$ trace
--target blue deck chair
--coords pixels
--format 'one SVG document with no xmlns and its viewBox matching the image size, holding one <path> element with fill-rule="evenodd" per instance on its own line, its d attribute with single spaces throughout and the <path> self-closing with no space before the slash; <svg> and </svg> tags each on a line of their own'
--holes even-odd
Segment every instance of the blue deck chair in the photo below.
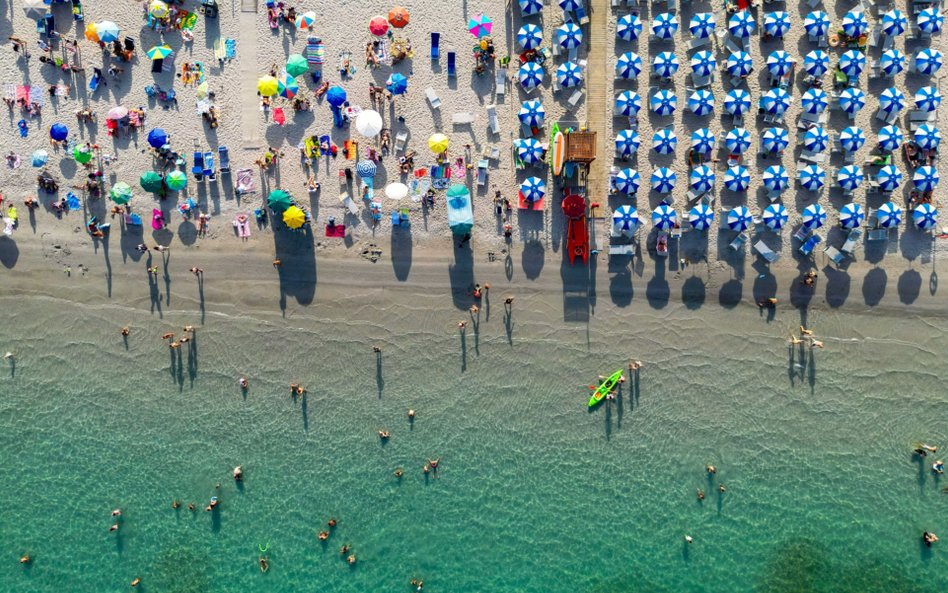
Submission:
<svg viewBox="0 0 948 593">
<path fill-rule="evenodd" d="M 193 161 L 192 172 L 194 176 L 197 181 L 203 181 L 204 171 L 204 156 L 203 152 L 199 151 L 194 151 L 194 157 Z"/>
<path fill-rule="evenodd" d="M 805 256 L 810 256 L 813 251 L 817 245 L 822 241 L 821 237 L 817 235 L 813 235 L 807 239 L 799 249 L 800 253 Z"/>
<path fill-rule="evenodd" d="M 223 174 L 229 174 L 231 170 L 229 158 L 229 152 L 227 147 L 222 145 L 218 149 L 218 153 L 220 161 L 220 172 Z"/>
<path fill-rule="evenodd" d="M 448 77 L 456 77 L 456 53 L 452 50 L 447 51 L 447 73 Z"/>
<path fill-rule="evenodd" d="M 96 92 L 99 86 L 102 77 L 98 74 L 94 74 L 90 79 L 89 84 L 89 89 L 94 93 Z"/>
<path fill-rule="evenodd" d="M 440 32 L 431 32 L 431 45 L 430 56 L 432 61 L 438 61 L 440 57 Z"/>
<path fill-rule="evenodd" d="M 207 176 L 210 181 L 216 181 L 216 170 L 215 165 L 214 156 L 213 152 L 204 152 L 204 175 Z"/>
</svg>

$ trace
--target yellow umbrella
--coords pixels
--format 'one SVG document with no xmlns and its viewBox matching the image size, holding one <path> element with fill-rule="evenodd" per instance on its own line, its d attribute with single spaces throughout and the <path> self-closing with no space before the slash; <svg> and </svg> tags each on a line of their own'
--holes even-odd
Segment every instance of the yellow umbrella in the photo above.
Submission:
<svg viewBox="0 0 948 593">
<path fill-rule="evenodd" d="M 257 84 L 258 92 L 263 96 L 274 96 L 278 94 L 278 82 L 276 78 L 271 76 L 264 76 L 258 80 L 258 86 Z"/>
<path fill-rule="evenodd" d="M 93 42 L 97 43 L 100 41 L 98 35 L 96 27 L 94 23 L 86 23 L 85 28 L 84 34 L 86 39 Z"/>
<path fill-rule="evenodd" d="M 433 153 L 439 154 L 447 151 L 449 143 L 448 137 L 440 133 L 435 133 L 428 139 L 428 146 Z"/>
<path fill-rule="evenodd" d="M 305 213 L 298 207 L 294 205 L 289 207 L 283 214 L 283 220 L 286 225 L 292 229 L 299 229 L 305 222 Z"/>
<path fill-rule="evenodd" d="M 161 0 L 153 0 L 150 4 L 149 11 L 151 15 L 157 18 L 163 18 L 168 16 L 170 10 L 168 4 Z"/>
</svg>

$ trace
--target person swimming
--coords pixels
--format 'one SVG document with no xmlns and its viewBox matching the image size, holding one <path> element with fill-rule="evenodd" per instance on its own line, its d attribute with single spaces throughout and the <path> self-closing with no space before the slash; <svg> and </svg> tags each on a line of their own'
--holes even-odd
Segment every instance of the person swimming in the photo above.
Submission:
<svg viewBox="0 0 948 593">
<path fill-rule="evenodd" d="M 118 530 L 119 529 L 119 525 L 120 524 L 116 523 L 109 527 L 109 532 L 113 532 Z"/>
<path fill-rule="evenodd" d="M 136 587 L 140 584 L 141 580 L 141 577 L 137 577 L 131 581 L 130 586 L 135 587 Z"/>
<path fill-rule="evenodd" d="M 716 469 L 714 465 L 709 464 L 706 466 L 706 470 L 708 474 L 712 475 L 716 473 Z"/>
<path fill-rule="evenodd" d="M 241 481 L 243 478 L 243 471 L 241 466 L 236 466 L 233 470 L 233 477 L 235 481 Z"/>
<path fill-rule="evenodd" d="M 249 388 L 249 382 L 246 378 L 242 377 L 241 376 L 238 380 L 238 384 L 241 388 L 245 390 Z"/>
<path fill-rule="evenodd" d="M 338 521 L 334 518 L 330 518 L 327 523 L 328 527 L 332 528 L 336 527 Z"/>
<path fill-rule="evenodd" d="M 175 333 L 169 332 L 164 334 L 161 337 L 162 340 L 169 339 L 173 339 Z"/>
<path fill-rule="evenodd" d="M 24 564 L 30 564 L 32 563 L 32 559 L 31 555 L 27 553 L 28 554 L 24 554 L 19 560 L 19 563 Z"/>
<path fill-rule="evenodd" d="M 698 488 L 696 492 L 698 501 L 703 501 L 705 498 L 705 494 L 703 490 L 699 488 Z"/>
<path fill-rule="evenodd" d="M 212 497 L 211 497 L 209 505 L 205 508 L 205 511 L 211 511 L 218 505 L 219 501 L 218 497 L 214 496 Z"/>
<path fill-rule="evenodd" d="M 122 513 L 121 509 L 115 509 L 111 512 L 111 516 L 113 517 L 117 517 L 122 515 Z"/>
<path fill-rule="evenodd" d="M 933 463 L 932 467 L 933 471 L 938 474 L 944 474 L 944 465 L 942 460 L 937 460 Z"/>
<path fill-rule="evenodd" d="M 394 476 L 397 478 L 401 478 L 404 474 L 404 470 L 400 467 L 394 471 Z"/>
<path fill-rule="evenodd" d="M 341 555 L 343 555 L 347 554 L 350 550 L 350 545 L 348 544 L 344 544 L 340 549 L 339 551 Z"/>
<path fill-rule="evenodd" d="M 414 409 L 409 409 L 407 415 L 409 420 L 412 421 L 413 421 L 415 417 L 415 413 Z"/>
<path fill-rule="evenodd" d="M 355 565 L 357 560 L 355 554 L 352 554 L 347 557 L 347 561 L 349 565 Z"/>
<path fill-rule="evenodd" d="M 269 563 L 267 557 L 262 556 L 258 558 L 258 562 L 261 572 L 266 573 L 269 568 Z"/>
<path fill-rule="evenodd" d="M 923 542 L 925 543 L 927 547 L 931 547 L 931 545 L 939 540 L 937 536 L 933 533 L 927 531 L 923 533 L 922 538 Z"/>
<path fill-rule="evenodd" d="M 121 335 L 126 337 L 129 336 L 130 332 L 130 328 L 126 326 L 121 329 Z"/>
<path fill-rule="evenodd" d="M 381 440 L 386 440 L 390 438 L 390 432 L 388 431 L 382 430 L 378 430 L 378 435 Z"/>
<path fill-rule="evenodd" d="M 171 508 L 176 510 L 177 509 L 180 507 L 180 502 L 176 499 L 174 499 L 171 504 Z"/>
<path fill-rule="evenodd" d="M 320 541 L 324 541 L 328 540 L 329 536 L 329 532 L 327 531 L 320 531 L 317 536 L 317 537 Z"/>
</svg>

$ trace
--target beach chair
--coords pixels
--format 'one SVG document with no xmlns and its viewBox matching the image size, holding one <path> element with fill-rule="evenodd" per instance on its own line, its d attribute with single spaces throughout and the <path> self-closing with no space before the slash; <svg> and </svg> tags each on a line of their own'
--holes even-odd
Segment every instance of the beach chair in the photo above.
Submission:
<svg viewBox="0 0 948 593">
<path fill-rule="evenodd" d="M 798 250 L 800 254 L 807 257 L 811 256 L 812 253 L 815 248 L 822 240 L 820 236 L 815 234 L 806 239 Z"/>
<path fill-rule="evenodd" d="M 404 152 L 408 136 L 407 132 L 403 131 L 397 133 L 395 137 L 395 152 Z"/>
<path fill-rule="evenodd" d="M 220 172 L 223 174 L 229 174 L 231 171 L 228 148 L 223 145 L 218 148 L 218 154 L 220 161 Z"/>
<path fill-rule="evenodd" d="M 431 42 L 430 57 L 432 61 L 438 61 L 440 57 L 440 32 L 431 32 Z"/>
<path fill-rule="evenodd" d="M 203 181 L 204 177 L 204 153 L 201 151 L 194 151 L 194 163 L 192 167 L 192 173 L 194 176 L 196 181 Z"/>
<path fill-rule="evenodd" d="M 477 178 L 477 186 L 485 186 L 486 184 L 488 171 L 489 161 L 486 159 L 480 159 L 478 163 Z"/>
<path fill-rule="evenodd" d="M 447 76 L 450 78 L 456 78 L 456 54 L 453 49 L 449 49 L 447 53 Z"/>
<path fill-rule="evenodd" d="M 575 107 L 584 96 L 585 94 L 581 89 L 577 89 L 577 90 L 573 92 L 567 101 L 571 107 Z"/>
<path fill-rule="evenodd" d="M 507 72 L 506 68 L 497 67 L 495 71 L 495 95 L 497 98 L 501 98 L 505 96 L 507 81 Z"/>
<path fill-rule="evenodd" d="M 214 157 L 213 152 L 204 152 L 204 175 L 212 182 L 216 182 L 217 178 Z"/>
<path fill-rule="evenodd" d="M 500 135 L 500 128 L 499 124 L 495 105 L 490 105 L 486 107 L 486 111 L 488 118 L 489 128 L 491 132 L 495 135 Z"/>
<path fill-rule="evenodd" d="M 728 245 L 731 250 L 737 251 L 741 250 L 741 249 L 748 239 L 748 234 L 742 232 L 737 235 L 737 237 Z"/>
<path fill-rule="evenodd" d="M 452 115 L 452 125 L 469 125 L 473 123 L 475 119 L 474 113 L 469 112 L 457 112 Z"/>
<path fill-rule="evenodd" d="M 840 249 L 841 252 L 847 255 L 851 255 L 857 244 L 858 240 L 862 235 L 862 231 L 857 228 L 853 228 L 849 233 L 846 240 Z"/>
<path fill-rule="evenodd" d="M 235 192 L 237 196 L 240 196 L 256 192 L 254 170 L 248 168 L 236 171 Z"/>
<path fill-rule="evenodd" d="M 845 259 L 845 255 L 835 248 L 831 246 L 827 246 L 824 250 L 824 252 L 827 256 L 831 260 L 838 266 L 842 264 Z"/>
<path fill-rule="evenodd" d="M 358 206 L 352 199 L 348 193 L 340 193 L 339 199 L 343 206 L 348 209 L 351 214 L 356 216 L 359 214 L 359 210 Z"/>
<path fill-rule="evenodd" d="M 635 244 L 631 242 L 630 244 L 616 245 L 609 245 L 609 256 L 621 256 L 628 255 L 634 257 L 636 253 Z"/>
<path fill-rule="evenodd" d="M 810 235 L 812 231 L 805 225 L 801 225 L 793 235 L 792 237 L 797 240 L 801 242 L 805 242 Z"/>
<path fill-rule="evenodd" d="M 753 249 L 765 260 L 769 263 L 775 263 L 780 259 L 780 255 L 772 250 L 768 245 L 761 240 L 759 240 L 753 245 Z"/>
<path fill-rule="evenodd" d="M 432 109 L 439 109 L 441 105 L 441 101 L 439 97 L 435 91 L 432 87 L 425 88 L 425 94 L 430 105 Z"/>
</svg>

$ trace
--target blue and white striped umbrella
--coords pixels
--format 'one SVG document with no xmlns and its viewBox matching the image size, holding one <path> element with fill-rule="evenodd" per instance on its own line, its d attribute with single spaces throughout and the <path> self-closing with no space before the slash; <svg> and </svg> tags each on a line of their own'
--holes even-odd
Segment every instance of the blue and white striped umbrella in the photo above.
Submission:
<svg viewBox="0 0 948 593">
<path fill-rule="evenodd" d="M 850 50 L 845 52 L 840 56 L 838 64 L 839 69 L 845 74 L 850 77 L 858 77 L 864 69 L 866 64 L 866 60 L 865 56 L 862 52 L 855 50 Z"/>
<path fill-rule="evenodd" d="M 629 195 L 635 194 L 638 190 L 641 184 L 641 177 L 637 170 L 626 168 L 619 171 L 614 180 L 614 186 L 617 191 Z"/>
<path fill-rule="evenodd" d="M 655 56 L 653 63 L 654 71 L 656 74 L 663 78 L 672 78 L 679 68 L 679 62 L 677 56 L 671 52 L 661 52 Z"/>
<path fill-rule="evenodd" d="M 538 14 L 542 11 L 542 2 L 539 0 L 518 0 L 522 15 L 527 16 Z"/>
<path fill-rule="evenodd" d="M 916 53 L 914 60 L 916 70 L 921 73 L 930 76 L 936 74 L 943 64 L 943 55 L 940 51 L 930 48 L 924 48 Z"/>
<path fill-rule="evenodd" d="M 751 137 L 749 132 L 743 128 L 734 128 L 728 132 L 725 138 L 725 144 L 728 150 L 733 154 L 741 154 L 750 148 L 751 144 Z"/>
<path fill-rule="evenodd" d="M 581 68 L 575 62 L 565 62 L 558 67 L 556 74 L 559 85 L 564 88 L 570 88 L 578 85 L 582 83 L 583 77 Z"/>
<path fill-rule="evenodd" d="M 616 76 L 630 80 L 635 79 L 641 73 L 643 64 L 642 60 L 638 54 L 634 52 L 626 52 L 619 56 L 615 68 Z"/>
<path fill-rule="evenodd" d="M 924 9 L 918 13 L 916 20 L 918 26 L 920 30 L 929 34 L 938 32 L 942 28 L 944 21 L 944 16 L 934 7 L 930 7 Z"/>
<path fill-rule="evenodd" d="M 888 76 L 895 76 L 904 70 L 906 61 L 903 53 L 896 49 L 890 49 L 883 52 L 879 62 L 881 70 Z"/>
<path fill-rule="evenodd" d="M 853 191 L 860 186 L 864 179 L 864 175 L 862 171 L 858 166 L 852 165 L 847 165 L 840 168 L 837 174 L 837 182 L 841 188 L 847 191 Z"/>
<path fill-rule="evenodd" d="M 744 206 L 737 206 L 729 211 L 727 215 L 727 225 L 731 230 L 741 232 L 749 228 L 752 222 L 752 217 L 748 208 Z"/>
<path fill-rule="evenodd" d="M 637 131 L 628 129 L 618 131 L 615 142 L 616 153 L 621 157 L 627 157 L 637 152 L 640 145 L 640 139 Z"/>
<path fill-rule="evenodd" d="M 557 38 L 559 45 L 563 48 L 568 50 L 578 48 L 581 44 L 583 40 L 583 34 L 580 26 L 574 23 L 567 23 L 557 28 Z"/>
<path fill-rule="evenodd" d="M 621 205 L 614 211 L 612 219 L 614 232 L 624 234 L 628 236 L 632 235 L 638 227 L 640 223 L 639 217 L 635 209 L 629 205 Z"/>
<path fill-rule="evenodd" d="M 783 11 L 769 12 L 764 14 L 764 30 L 766 34 L 775 37 L 782 37 L 790 30 L 791 26 L 790 18 L 787 12 Z"/>
<path fill-rule="evenodd" d="M 532 24 L 526 24 L 519 29 L 517 36 L 517 43 L 525 50 L 529 50 L 537 48 L 542 44 L 543 38 L 542 31 L 539 26 Z"/>
<path fill-rule="evenodd" d="M 811 204 L 805 208 L 802 214 L 802 222 L 804 227 L 811 231 L 819 228 L 823 226 L 827 219 L 827 212 L 820 204 Z"/>
<path fill-rule="evenodd" d="M 762 146 L 766 151 L 773 153 L 779 153 L 786 149 L 789 145 L 789 136 L 788 131 L 782 128 L 772 127 L 764 130 L 761 138 Z"/>
<path fill-rule="evenodd" d="M 625 15 L 618 19 L 616 32 L 617 38 L 626 41 L 633 41 L 639 37 L 643 29 L 643 25 L 638 15 L 629 14 Z"/>
<path fill-rule="evenodd" d="M 691 147 L 699 154 L 709 154 L 714 148 L 716 139 L 713 133 L 707 128 L 701 128 L 692 133 L 691 141 L 692 139 Z"/>
<path fill-rule="evenodd" d="M 862 11 L 852 11 L 843 16 L 842 27 L 844 33 L 848 36 L 853 38 L 857 38 L 868 31 L 868 22 L 865 15 Z"/>
<path fill-rule="evenodd" d="M 660 230 L 667 230 L 673 227 L 677 221 L 677 213 L 670 205 L 662 203 L 657 206 L 653 211 L 651 216 L 653 225 Z"/>
<path fill-rule="evenodd" d="M 531 202 L 537 202 L 545 196 L 546 186 L 544 181 L 537 177 L 529 177 L 520 185 L 520 192 L 526 201 Z"/>
<path fill-rule="evenodd" d="M 878 145 L 881 150 L 887 152 L 892 152 L 898 149 L 901 145 L 903 141 L 903 135 L 900 129 L 892 125 L 888 125 L 881 128 L 878 133 Z"/>
<path fill-rule="evenodd" d="M 714 212 L 707 204 L 699 203 L 690 210 L 688 218 L 689 222 L 694 229 L 700 231 L 708 230 L 714 222 Z"/>
<path fill-rule="evenodd" d="M 748 92 L 742 89 L 732 89 L 726 96 L 724 102 L 724 106 L 727 111 L 734 115 L 741 115 L 750 109 L 751 103 L 750 96 Z"/>
<path fill-rule="evenodd" d="M 762 218 L 765 225 L 774 230 L 779 230 L 785 226 L 789 219 L 788 213 L 785 207 L 779 203 L 773 203 L 766 207 L 762 215 Z"/>
<path fill-rule="evenodd" d="M 813 50 L 806 54 L 804 58 L 803 65 L 805 71 L 812 76 L 817 77 L 821 77 L 829 70 L 830 60 L 829 55 L 825 52 L 821 50 Z"/>
<path fill-rule="evenodd" d="M 641 97 L 635 92 L 627 89 L 618 95 L 615 102 L 615 111 L 624 116 L 630 116 L 637 115 L 641 108 Z"/>
<path fill-rule="evenodd" d="M 659 193 L 667 194 L 671 192 L 674 188 L 677 180 L 677 176 L 674 171 L 665 167 L 661 167 L 652 172 L 651 179 L 651 188 Z"/>
<path fill-rule="evenodd" d="M 882 29 L 885 34 L 890 37 L 901 35 L 906 30 L 907 24 L 907 20 L 904 14 L 899 10 L 890 10 L 882 16 Z"/>
<path fill-rule="evenodd" d="M 660 129 L 653 134 L 652 145 L 653 150 L 660 154 L 672 154 L 676 149 L 678 140 L 674 131 L 668 127 L 664 129 Z"/>
<path fill-rule="evenodd" d="M 788 92 L 781 88 L 772 88 L 764 94 L 761 100 L 761 106 L 769 113 L 776 115 L 780 115 L 786 112 L 790 105 L 791 98 Z"/>
<path fill-rule="evenodd" d="M 690 174 L 690 184 L 693 190 L 700 193 L 710 192 L 714 187 L 716 177 L 713 169 L 705 165 L 699 165 L 692 170 Z"/>
<path fill-rule="evenodd" d="M 830 27 L 830 20 L 827 14 L 822 11 L 814 11 L 809 13 L 808 13 L 804 20 L 804 28 L 808 36 L 819 37 L 826 34 Z"/>
<path fill-rule="evenodd" d="M 745 10 L 734 13 L 730 18 L 728 22 L 728 31 L 734 36 L 740 38 L 745 38 L 750 37 L 752 33 L 756 30 L 756 23 L 753 16 L 749 10 Z"/>
<path fill-rule="evenodd" d="M 937 226 L 937 217 L 938 213 L 936 208 L 930 203 L 921 203 L 913 209 L 912 214 L 913 220 L 917 228 L 921 230 L 931 230 Z"/>
<path fill-rule="evenodd" d="M 517 148 L 518 157 L 522 160 L 524 164 L 531 165 L 542 163 L 544 151 L 542 144 L 534 138 L 528 138 L 526 139 L 520 139 Z"/>
<path fill-rule="evenodd" d="M 651 25 L 651 32 L 659 39 L 673 39 L 674 35 L 677 31 L 679 27 L 678 19 L 673 13 L 661 13 L 654 18 Z"/>
<path fill-rule="evenodd" d="M 855 113 L 862 109 L 866 103 L 865 94 L 860 88 L 850 87 L 843 90 L 839 96 L 839 104 L 841 109 L 847 113 Z"/>
<path fill-rule="evenodd" d="M 938 172 L 934 167 L 928 165 L 917 168 L 913 176 L 913 182 L 916 189 L 923 192 L 930 191 L 934 191 L 938 184 L 940 179 Z"/>
<path fill-rule="evenodd" d="M 847 152 L 853 153 L 859 150 L 866 142 L 866 135 L 859 127 L 851 126 L 844 129 L 840 132 L 839 139 L 840 144 L 843 150 Z"/>
<path fill-rule="evenodd" d="M 363 179 L 370 178 L 374 178 L 377 172 L 377 166 L 375 162 L 370 160 L 362 160 L 357 163 L 356 170 L 357 174 Z"/>
<path fill-rule="evenodd" d="M 530 127 L 542 127 L 545 119 L 545 108 L 540 100 L 529 100 L 522 103 L 522 107 L 519 111 L 518 115 L 520 122 Z"/>
<path fill-rule="evenodd" d="M 915 95 L 915 104 L 917 109 L 928 112 L 935 111 L 941 103 L 942 97 L 937 88 L 933 86 L 927 86 L 919 89 Z"/>
<path fill-rule="evenodd" d="M 766 188 L 775 192 L 781 192 L 789 187 L 789 178 L 786 169 L 780 165 L 771 165 L 765 169 L 762 175 L 762 180 Z"/>
<path fill-rule="evenodd" d="M 561 9 L 565 12 L 575 12 L 579 8 L 583 6 L 582 0 L 559 0 L 559 5 Z"/>
<path fill-rule="evenodd" d="M 939 129 L 928 124 L 922 124 L 915 132 L 914 138 L 916 143 L 923 149 L 926 150 L 937 149 L 939 145 L 941 137 Z"/>
<path fill-rule="evenodd" d="M 890 114 L 900 112 L 905 106 L 905 96 L 903 92 L 896 87 L 890 87 L 885 89 L 880 93 L 879 98 L 880 109 L 885 112 Z"/>
<path fill-rule="evenodd" d="M 741 77 L 749 75 L 753 69 L 753 61 L 749 53 L 743 51 L 739 51 L 728 56 L 726 64 L 727 69 L 730 75 Z"/>
<path fill-rule="evenodd" d="M 789 74 L 792 69 L 794 64 L 794 60 L 788 52 L 781 50 L 777 50 L 769 53 L 767 60 L 767 68 L 774 77 L 781 77 Z"/>
<path fill-rule="evenodd" d="M 673 114 L 677 106 L 677 98 L 674 92 L 668 89 L 660 89 L 651 97 L 651 110 L 657 114 L 665 116 Z"/>
<path fill-rule="evenodd" d="M 711 36 L 715 29 L 715 22 L 713 13 L 704 12 L 695 14 L 690 18 L 689 29 L 692 36 L 696 38 L 707 38 Z"/>
<path fill-rule="evenodd" d="M 748 189 L 750 182 L 750 175 L 747 169 L 742 166 L 730 166 L 725 172 L 723 181 L 726 188 L 733 192 L 742 192 Z"/>
<path fill-rule="evenodd" d="M 840 209 L 839 221 L 841 226 L 848 229 L 858 228 L 863 222 L 865 218 L 865 212 L 859 204 L 855 203 L 848 203 Z"/>
<path fill-rule="evenodd" d="M 878 226 L 882 228 L 891 228 L 896 226 L 902 222 L 903 216 L 903 211 L 898 205 L 890 201 L 883 204 L 877 209 L 877 218 Z"/>
<path fill-rule="evenodd" d="M 717 66 L 716 60 L 710 51 L 699 51 L 692 56 L 690 61 L 692 70 L 694 74 L 700 77 L 704 77 L 709 76 L 716 70 Z"/>
<path fill-rule="evenodd" d="M 524 89 L 529 91 L 538 87 L 542 82 L 544 74 L 543 68 L 535 62 L 527 62 L 519 68 L 518 75 L 520 83 Z"/>
<path fill-rule="evenodd" d="M 896 190 L 901 184 L 903 180 L 903 175 L 896 165 L 886 165 L 880 169 L 876 176 L 876 181 L 878 182 L 880 190 L 890 192 Z"/>
<path fill-rule="evenodd" d="M 821 126 L 814 126 L 805 132 L 803 140 L 804 148 L 809 151 L 818 153 L 824 151 L 827 147 L 829 140 L 827 132 Z"/>
<path fill-rule="evenodd" d="M 714 108 L 714 98 L 712 93 L 705 89 L 698 89 L 692 93 L 688 100 L 688 107 L 696 116 L 703 116 L 712 113 Z"/>
<path fill-rule="evenodd" d="M 822 89 L 816 88 L 809 88 L 804 93 L 801 99 L 801 107 L 806 113 L 815 114 L 821 114 L 828 106 L 827 94 Z"/>
<path fill-rule="evenodd" d="M 818 191 L 825 183 L 826 175 L 822 168 L 816 165 L 809 165 L 798 171 L 798 179 L 802 188 L 809 191 Z"/>
</svg>

